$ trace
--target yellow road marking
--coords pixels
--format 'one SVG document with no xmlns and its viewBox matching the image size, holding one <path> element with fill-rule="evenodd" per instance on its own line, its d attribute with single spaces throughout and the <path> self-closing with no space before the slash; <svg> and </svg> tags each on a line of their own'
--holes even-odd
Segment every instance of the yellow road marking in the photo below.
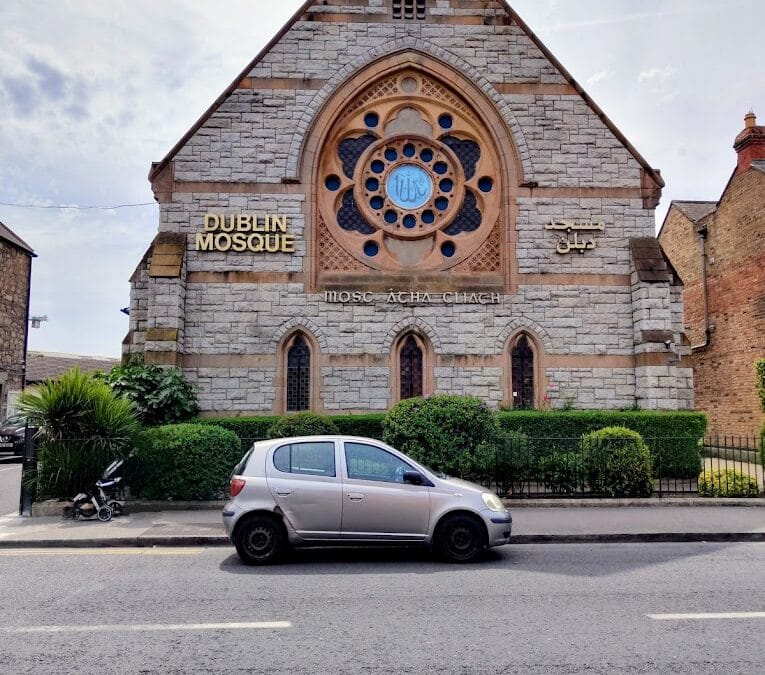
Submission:
<svg viewBox="0 0 765 675">
<path fill-rule="evenodd" d="M 167 548 L 159 549 L 158 548 L 86 548 L 36 549 L 32 548 L 26 549 L 16 549 L 0 550 L 0 557 L 28 557 L 40 555 L 52 556 L 57 555 L 85 555 L 89 556 L 96 555 L 136 555 L 159 556 L 188 556 L 200 554 L 205 549 L 201 548 Z"/>
</svg>

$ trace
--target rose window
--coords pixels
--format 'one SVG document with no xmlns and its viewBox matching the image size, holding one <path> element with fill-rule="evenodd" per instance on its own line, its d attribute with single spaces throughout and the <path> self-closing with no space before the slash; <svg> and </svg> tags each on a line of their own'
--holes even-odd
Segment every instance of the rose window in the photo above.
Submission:
<svg viewBox="0 0 765 675">
<path fill-rule="evenodd" d="M 369 267 L 380 269 L 448 269 L 477 251 L 498 221 L 501 201 L 501 181 L 498 177 L 499 162 L 494 146 L 474 110 L 454 92 L 416 71 L 407 71 L 374 84 L 346 109 L 337 122 L 321 154 L 318 208 L 329 232 L 346 251 Z"/>
</svg>

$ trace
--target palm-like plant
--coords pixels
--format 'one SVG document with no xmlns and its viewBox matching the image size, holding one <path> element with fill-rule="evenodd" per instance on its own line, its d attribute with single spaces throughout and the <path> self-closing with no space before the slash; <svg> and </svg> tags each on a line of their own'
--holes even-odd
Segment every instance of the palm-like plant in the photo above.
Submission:
<svg viewBox="0 0 765 675">
<path fill-rule="evenodd" d="M 128 452 L 139 427 L 131 402 L 114 394 L 109 386 L 89 375 L 73 369 L 55 380 L 46 381 L 33 392 L 23 393 L 18 406 L 39 429 L 37 438 L 39 463 L 36 486 L 41 493 L 58 498 L 72 497 L 77 491 L 89 487 L 98 477 L 108 463 Z"/>
</svg>

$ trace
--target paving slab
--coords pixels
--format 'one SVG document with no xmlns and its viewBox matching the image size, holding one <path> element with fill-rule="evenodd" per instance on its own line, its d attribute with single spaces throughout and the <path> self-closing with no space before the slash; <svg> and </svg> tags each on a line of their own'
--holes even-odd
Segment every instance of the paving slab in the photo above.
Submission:
<svg viewBox="0 0 765 675">
<path fill-rule="evenodd" d="M 667 508 L 663 506 L 577 508 L 527 507 L 511 509 L 514 517 L 513 543 L 584 543 L 675 541 L 765 541 L 765 509 L 740 506 L 724 508 L 705 506 Z M 56 546 L 139 546 L 228 545 L 221 519 L 220 510 L 146 512 L 116 518 L 110 522 L 65 520 L 61 517 L 37 517 L 7 516 L 0 519 L 0 548 Z"/>
</svg>

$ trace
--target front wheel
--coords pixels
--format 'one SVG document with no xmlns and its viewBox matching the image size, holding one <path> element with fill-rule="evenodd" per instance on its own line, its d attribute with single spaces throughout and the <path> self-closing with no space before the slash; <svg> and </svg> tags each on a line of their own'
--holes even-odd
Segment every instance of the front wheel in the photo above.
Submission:
<svg viewBox="0 0 765 675">
<path fill-rule="evenodd" d="M 466 515 L 458 514 L 453 516 L 448 516 L 438 526 L 435 539 L 435 548 L 440 557 L 450 562 L 459 563 L 468 563 L 474 561 L 484 548 L 484 533 L 481 524 L 473 517 Z"/>
<path fill-rule="evenodd" d="M 248 565 L 267 565 L 278 561 L 285 552 L 287 540 L 283 525 L 270 516 L 251 516 L 237 527 L 234 543 L 238 554 L 243 562 Z"/>
<path fill-rule="evenodd" d="M 108 506 L 103 506 L 99 508 L 97 515 L 98 520 L 102 522 L 107 522 L 111 521 L 113 514 L 112 509 Z"/>
</svg>

